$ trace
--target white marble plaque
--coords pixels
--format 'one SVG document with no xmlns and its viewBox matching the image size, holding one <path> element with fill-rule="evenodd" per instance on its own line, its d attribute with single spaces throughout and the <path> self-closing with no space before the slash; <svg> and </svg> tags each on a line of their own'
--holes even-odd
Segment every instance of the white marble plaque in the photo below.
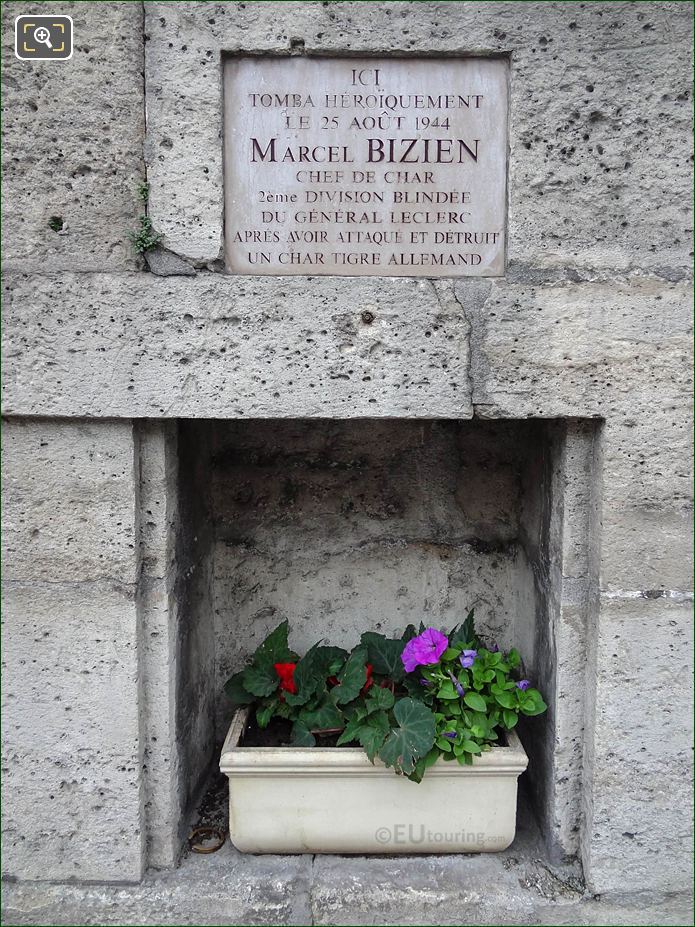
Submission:
<svg viewBox="0 0 695 927">
<path fill-rule="evenodd" d="M 242 57 L 225 61 L 225 232 L 227 261 L 230 271 L 243 274 L 367 275 L 445 277 L 502 275 L 505 261 L 508 91 L 507 63 L 499 59 L 389 59 Z"/>
</svg>

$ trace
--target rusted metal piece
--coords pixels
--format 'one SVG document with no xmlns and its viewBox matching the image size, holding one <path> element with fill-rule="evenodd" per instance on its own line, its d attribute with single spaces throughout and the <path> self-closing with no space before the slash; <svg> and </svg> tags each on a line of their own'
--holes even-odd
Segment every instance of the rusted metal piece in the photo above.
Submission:
<svg viewBox="0 0 695 927">
<path fill-rule="evenodd" d="M 189 845 L 192 852 L 203 854 L 209 854 L 218 851 L 224 844 L 226 840 L 226 831 L 220 827 L 214 826 L 198 826 L 193 829 L 189 838 Z M 205 845 L 200 841 L 217 837 L 217 842 L 208 846 Z"/>
</svg>

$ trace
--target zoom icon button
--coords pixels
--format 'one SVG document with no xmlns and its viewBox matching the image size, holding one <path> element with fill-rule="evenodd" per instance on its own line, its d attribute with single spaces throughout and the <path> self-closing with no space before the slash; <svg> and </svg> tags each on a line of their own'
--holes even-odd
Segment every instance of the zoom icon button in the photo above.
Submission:
<svg viewBox="0 0 695 927">
<path fill-rule="evenodd" d="M 66 60 L 72 57 L 73 47 L 73 22 L 71 16 L 40 16 L 22 15 L 15 18 L 15 56 L 22 60 Z"/>
</svg>

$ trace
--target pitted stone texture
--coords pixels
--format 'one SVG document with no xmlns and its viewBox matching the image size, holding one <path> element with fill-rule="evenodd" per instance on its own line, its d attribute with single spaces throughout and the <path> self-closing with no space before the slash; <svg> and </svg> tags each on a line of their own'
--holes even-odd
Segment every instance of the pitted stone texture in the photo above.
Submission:
<svg viewBox="0 0 695 927">
<path fill-rule="evenodd" d="M 158 246 L 144 253 L 145 260 L 151 272 L 159 276 L 195 276 L 196 272 L 191 264 L 165 248 Z"/>
<path fill-rule="evenodd" d="M 585 764 L 587 808 L 584 845 L 584 870 L 591 890 L 598 893 L 636 891 L 655 885 L 665 892 L 681 890 L 692 868 L 692 746 L 693 708 L 689 682 L 692 678 L 692 602 L 660 598 L 614 598 L 603 595 L 595 637 L 595 664 L 589 666 L 588 689 L 592 694 L 593 725 L 589 731 Z"/>
<path fill-rule="evenodd" d="M 180 868 L 172 872 L 149 874 L 139 886 L 12 885 L 4 888 L 3 924 L 26 924 L 49 923 L 55 925 L 97 924 L 102 925 L 146 924 L 167 925 L 200 924 L 211 925 L 305 925 L 311 923 L 309 888 L 311 876 L 311 857 L 245 856 L 236 852 L 228 843 L 213 856 L 191 854 Z"/>
<path fill-rule="evenodd" d="M 3 588 L 3 867 L 5 874 L 25 879 L 138 880 L 142 873 L 142 837 L 140 821 L 140 765 L 137 684 L 136 613 L 133 589 L 102 581 L 93 584 L 7 582 Z"/>
<path fill-rule="evenodd" d="M 467 324 L 450 284 L 423 280 L 311 278 L 238 278 L 206 272 L 194 278 L 158 278 L 151 275 L 62 275 L 30 278 L 13 276 L 5 311 L 5 415 L 190 417 L 471 417 L 468 377 Z"/>
<path fill-rule="evenodd" d="M 115 270 L 139 266 L 127 237 L 143 207 L 137 187 L 144 179 L 143 152 L 144 119 L 142 5 L 128 2 L 102 3 L 64 2 L 56 12 L 71 15 L 74 23 L 74 53 L 70 61 L 18 61 L 13 52 L 13 18 L 20 14 L 47 14 L 45 3 L 2 3 L 3 55 L 3 99 L 4 194 L 7 207 L 3 216 L 3 256 L 5 268 L 37 273 L 59 270 Z M 48 227 L 52 217 L 63 221 L 61 232 Z"/>
<path fill-rule="evenodd" d="M 212 856 L 189 856 L 175 872 L 150 874 L 137 886 L 117 886 L 15 883 L 3 885 L 3 925 L 163 925 L 205 924 L 210 925 L 335 925 L 461 925 L 626 925 L 684 925 L 692 922 L 692 898 L 686 895 L 664 896 L 650 894 L 598 900 L 583 892 L 580 880 L 568 868 L 553 870 L 540 863 L 538 848 L 521 837 L 503 854 L 426 857 L 290 857 L 239 854 L 229 843 Z"/>
<path fill-rule="evenodd" d="M 537 602 L 534 592 L 534 565 L 523 547 L 519 522 L 520 485 L 544 443 L 540 429 L 527 422 L 389 422 L 379 421 L 214 423 L 210 478 L 215 536 L 212 614 L 214 618 L 218 739 L 226 732 L 232 708 L 222 689 L 231 673 L 239 670 L 268 633 L 286 616 L 290 621 L 293 648 L 302 653 L 321 638 L 352 648 L 369 625 L 385 633 L 401 632 L 408 623 L 455 626 L 475 606 L 477 629 L 506 649 L 517 645 L 533 679 Z"/>
<path fill-rule="evenodd" d="M 475 298 L 468 307 L 466 282 L 456 281 L 456 293 L 471 322 L 473 399 L 478 413 L 487 417 L 570 417 L 581 415 L 611 419 L 614 415 L 635 418 L 639 409 L 658 393 L 660 404 L 679 403 L 690 394 L 691 315 L 692 287 L 687 282 L 669 283 L 654 277 L 636 276 L 626 278 L 555 284 L 493 283 L 484 304 Z"/>
<path fill-rule="evenodd" d="M 466 288 L 457 282 L 456 293 L 471 323 L 473 399 L 477 414 L 493 417 L 570 417 L 582 414 L 603 418 L 606 422 L 602 438 L 602 523 L 600 584 L 607 590 L 689 590 L 691 586 L 692 412 L 691 286 L 686 283 L 667 283 L 652 277 L 632 277 L 625 280 L 528 286 L 523 284 L 492 285 L 486 303 L 468 299 Z"/>
<path fill-rule="evenodd" d="M 464 3 L 181 3 L 146 2 L 146 60 L 148 115 L 146 154 L 151 189 L 151 214 L 170 249 L 201 262 L 219 258 L 223 231 L 222 176 L 222 96 L 220 58 L 222 53 L 413 55 L 511 54 L 509 225 L 509 260 L 551 268 L 569 265 L 624 270 L 640 267 L 677 277 L 690 271 L 691 169 L 681 141 L 691 132 L 692 21 L 686 4 L 574 3 Z"/>
<path fill-rule="evenodd" d="M 3 577 L 3 861 L 6 874 L 32 879 L 138 879 L 142 871 L 142 836 L 140 820 L 140 750 L 135 587 L 133 438 L 130 422 L 78 425 L 62 422 L 34 422 L 27 424 L 11 421 L 4 424 L 4 475 L 10 486 L 5 494 L 11 519 L 26 520 L 26 528 L 8 532 L 12 555 Z M 44 541 L 33 538 L 34 530 L 47 533 Z"/>
<path fill-rule="evenodd" d="M 128 585 L 136 581 L 134 512 L 135 508 L 132 440 L 128 443 L 129 425 L 121 423 L 105 424 L 25 421 L 12 423 L 4 427 L 2 444 L 4 489 L 2 496 L 3 546 L 3 579 L 10 580 L 64 582 L 79 582 L 107 579 Z"/>
<path fill-rule="evenodd" d="M 135 439 L 138 479 L 138 539 L 140 570 L 137 601 L 141 630 L 141 685 L 140 689 L 143 738 L 143 757 L 142 770 L 147 866 L 153 868 L 165 868 L 176 864 L 181 851 L 180 829 L 185 785 L 180 778 L 179 745 L 176 737 L 177 659 L 181 632 L 179 604 L 175 588 L 177 573 L 176 548 L 178 521 L 177 429 L 174 422 L 145 422 L 135 425 Z"/>
</svg>

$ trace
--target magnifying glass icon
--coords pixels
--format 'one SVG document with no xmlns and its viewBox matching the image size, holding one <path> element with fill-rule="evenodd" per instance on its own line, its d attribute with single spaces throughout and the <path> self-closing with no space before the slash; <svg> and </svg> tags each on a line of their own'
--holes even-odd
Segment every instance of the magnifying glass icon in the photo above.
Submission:
<svg viewBox="0 0 695 927">
<path fill-rule="evenodd" d="M 49 29 L 45 27 L 40 26 L 35 29 L 34 36 L 35 41 L 46 45 L 51 51 L 53 47 L 50 39 L 50 33 Z"/>
</svg>

